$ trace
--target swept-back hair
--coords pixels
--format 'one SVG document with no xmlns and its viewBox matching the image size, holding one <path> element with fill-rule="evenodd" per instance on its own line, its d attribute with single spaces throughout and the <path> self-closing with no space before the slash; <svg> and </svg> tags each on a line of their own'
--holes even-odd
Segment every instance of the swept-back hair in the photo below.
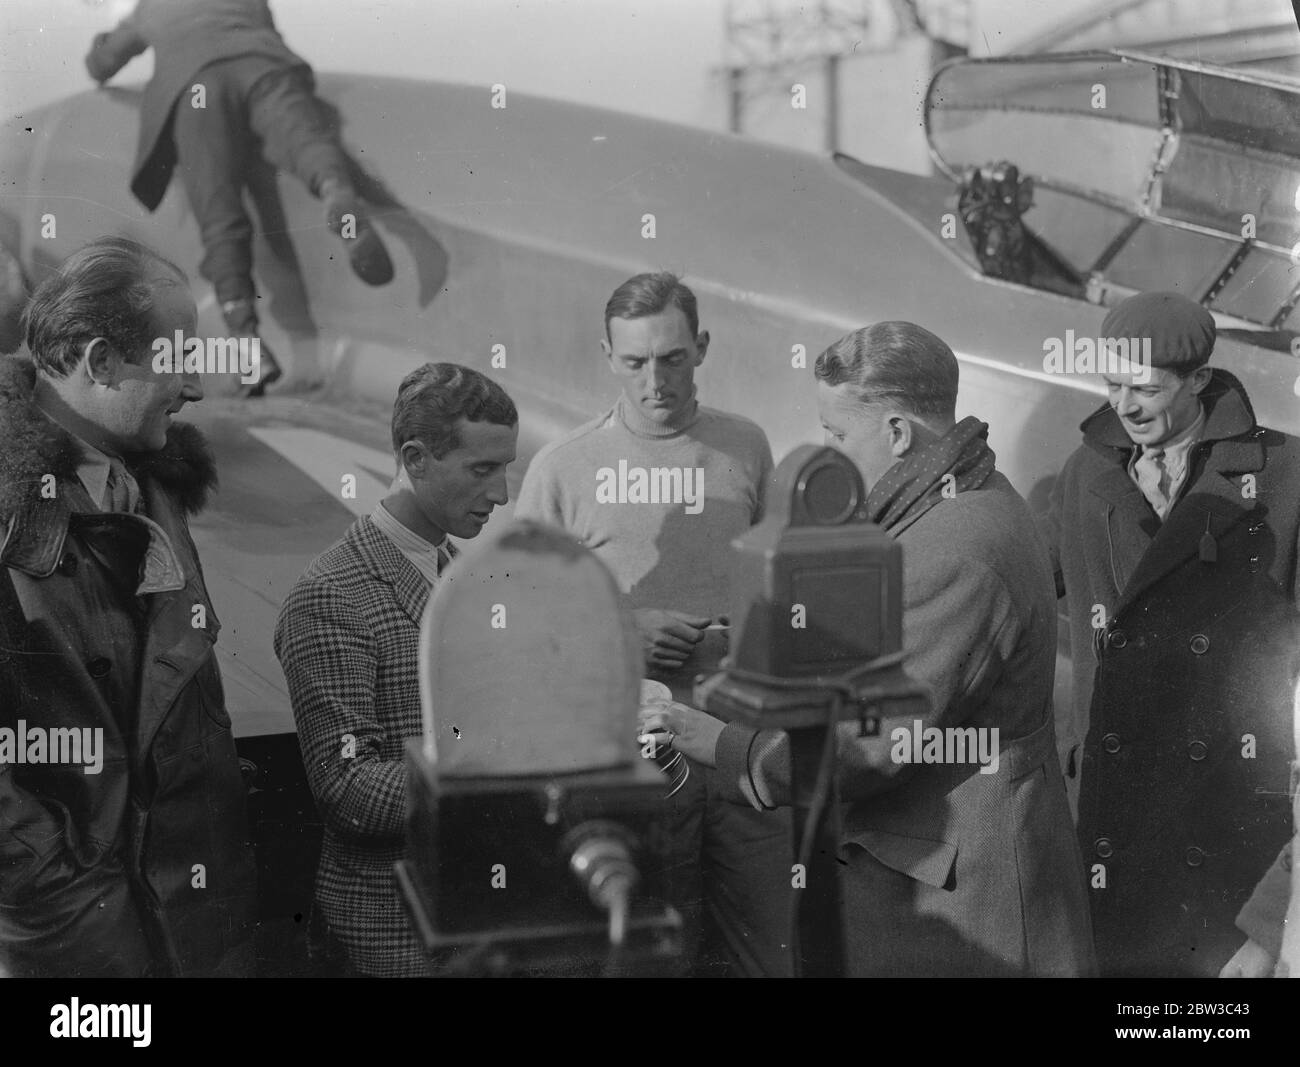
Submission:
<svg viewBox="0 0 1300 1067">
<path fill-rule="evenodd" d="M 606 339 L 610 340 L 609 325 L 611 318 L 634 319 L 658 314 L 670 306 L 678 308 L 684 314 L 692 339 L 699 334 L 697 302 L 694 293 L 673 272 L 662 271 L 639 274 L 622 283 L 609 298 L 604 315 Z"/>
<path fill-rule="evenodd" d="M 22 330 L 34 363 L 47 376 L 65 378 L 79 362 L 83 345 L 95 337 L 104 337 L 133 362 L 149 351 L 155 330 L 154 309 L 160 267 L 173 276 L 166 283 L 187 286 L 187 277 L 179 267 L 143 244 L 126 237 L 108 236 L 95 239 L 71 254 L 58 269 L 39 284 L 22 314 Z"/>
<path fill-rule="evenodd" d="M 453 363 L 428 363 L 408 374 L 400 384 L 392 415 L 392 438 L 394 453 L 400 451 L 402 444 L 413 439 L 425 443 L 435 458 L 441 459 L 462 445 L 455 428 L 458 419 L 474 422 L 484 421 L 508 427 L 518 424 L 518 414 L 515 405 L 501 386 L 474 369 Z"/>
<path fill-rule="evenodd" d="M 818 356 L 814 366 L 815 377 L 830 386 L 847 384 L 852 395 L 863 404 L 895 403 L 915 416 L 954 418 L 959 374 L 958 362 L 951 349 L 942 339 L 920 326 L 904 321 L 883 321 L 854 331 L 837 340 Z"/>
</svg>

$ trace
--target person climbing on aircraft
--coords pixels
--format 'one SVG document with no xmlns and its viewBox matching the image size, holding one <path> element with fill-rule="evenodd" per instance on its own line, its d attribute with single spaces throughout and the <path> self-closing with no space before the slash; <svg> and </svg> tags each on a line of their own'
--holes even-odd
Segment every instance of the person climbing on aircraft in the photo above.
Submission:
<svg viewBox="0 0 1300 1067">
<path fill-rule="evenodd" d="M 153 47 L 156 69 L 143 94 L 139 139 L 131 181 L 132 192 L 151 212 L 160 205 L 176 165 L 201 230 L 205 253 L 199 271 L 213 286 L 228 328 L 234 336 L 258 336 L 257 295 L 252 279 L 252 224 L 242 200 L 250 165 L 260 155 L 279 169 L 295 174 L 325 206 L 326 226 L 346 242 L 352 271 L 364 282 L 377 287 L 391 280 L 394 268 L 383 243 L 366 214 L 352 181 L 353 165 L 341 144 L 329 111 L 315 95 L 312 67 L 288 48 L 275 27 L 267 0 L 139 0 L 134 10 L 111 31 L 97 35 L 84 62 L 91 77 L 102 86 L 136 56 Z M 260 396 L 283 372 L 263 340 L 261 380 L 244 388 L 246 396 Z"/>
</svg>

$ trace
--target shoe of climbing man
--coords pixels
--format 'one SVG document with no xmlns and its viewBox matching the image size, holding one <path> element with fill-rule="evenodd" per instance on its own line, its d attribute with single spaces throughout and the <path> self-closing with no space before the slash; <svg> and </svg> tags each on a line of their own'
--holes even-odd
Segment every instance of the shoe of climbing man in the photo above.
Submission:
<svg viewBox="0 0 1300 1067">
<path fill-rule="evenodd" d="M 320 193 L 325 205 L 327 227 L 347 246 L 349 262 L 354 273 L 367 285 L 378 286 L 386 284 L 393 278 L 394 268 L 385 246 L 365 212 L 360 199 L 352 187 L 335 179 L 327 179 L 321 186 Z"/>
<path fill-rule="evenodd" d="M 260 372 L 258 380 L 252 383 L 240 382 L 235 394 L 239 398 L 257 398 L 263 396 L 267 388 L 283 377 L 283 371 L 269 346 L 260 337 L 257 319 L 250 300 L 234 300 L 222 304 L 223 316 L 231 336 L 257 338 L 260 357 Z"/>
</svg>

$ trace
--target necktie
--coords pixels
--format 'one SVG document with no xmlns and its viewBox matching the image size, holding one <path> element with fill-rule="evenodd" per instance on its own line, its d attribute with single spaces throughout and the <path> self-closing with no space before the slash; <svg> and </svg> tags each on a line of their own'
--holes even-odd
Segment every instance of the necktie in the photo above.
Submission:
<svg viewBox="0 0 1300 1067">
<path fill-rule="evenodd" d="M 1144 450 L 1136 465 L 1139 478 L 1139 485 L 1148 501 L 1163 522 L 1171 506 L 1170 496 L 1171 480 L 1166 463 L 1164 450 L 1159 448 L 1151 448 Z"/>
<path fill-rule="evenodd" d="M 110 463 L 110 470 L 107 486 L 107 496 L 108 510 L 112 512 L 135 513 L 141 500 L 138 484 L 119 458 L 111 458 Z"/>
</svg>

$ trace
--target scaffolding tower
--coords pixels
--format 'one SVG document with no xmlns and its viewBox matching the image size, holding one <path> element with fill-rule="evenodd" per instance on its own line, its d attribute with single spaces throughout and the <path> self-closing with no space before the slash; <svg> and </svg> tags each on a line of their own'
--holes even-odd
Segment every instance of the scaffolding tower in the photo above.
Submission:
<svg viewBox="0 0 1300 1067">
<path fill-rule="evenodd" d="M 941 58 L 965 52 L 969 0 L 819 0 L 813 3 L 788 0 L 727 0 L 725 7 L 725 58 L 722 72 L 727 81 L 729 128 L 733 133 L 745 133 L 745 118 L 750 104 L 759 99 L 789 95 L 794 81 L 819 74 L 825 89 L 824 146 L 827 151 L 838 151 L 840 138 L 840 61 L 848 55 L 893 48 L 900 37 L 920 33 L 935 40 Z"/>
</svg>

